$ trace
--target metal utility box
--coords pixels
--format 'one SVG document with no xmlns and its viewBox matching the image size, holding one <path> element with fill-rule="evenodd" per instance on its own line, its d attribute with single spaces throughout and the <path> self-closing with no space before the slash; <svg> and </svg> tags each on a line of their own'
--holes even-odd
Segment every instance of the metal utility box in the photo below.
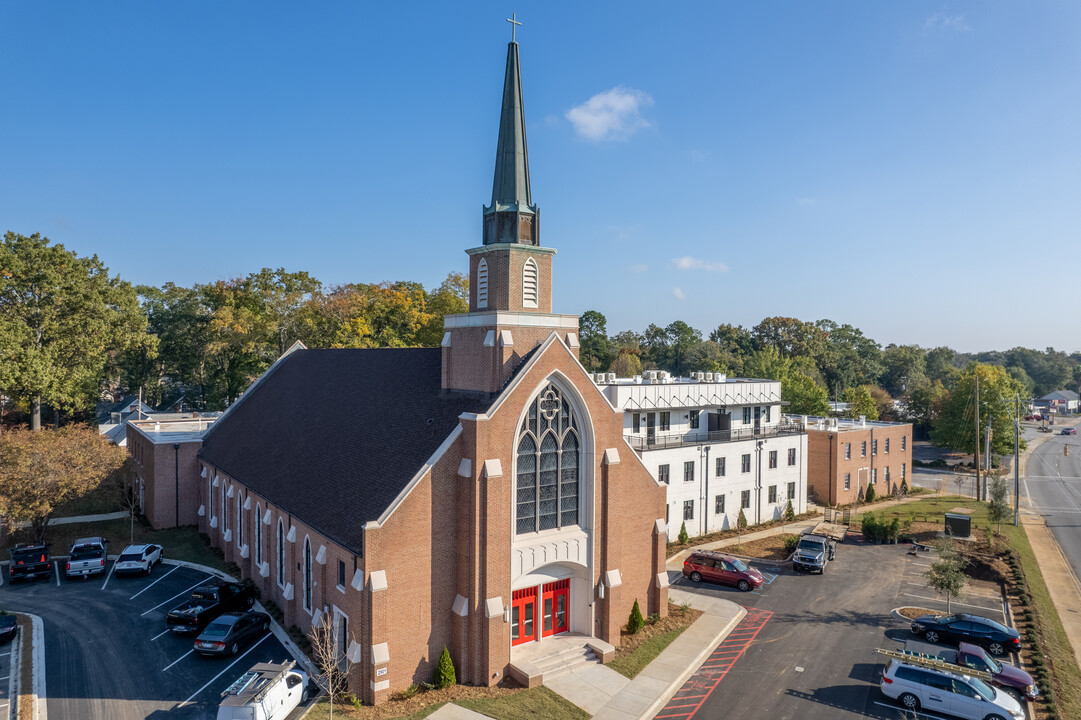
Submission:
<svg viewBox="0 0 1081 720">
<path fill-rule="evenodd" d="M 967 515 L 951 513 L 945 513 L 945 530 L 951 537 L 965 538 L 969 537 L 971 533 L 971 518 Z"/>
</svg>

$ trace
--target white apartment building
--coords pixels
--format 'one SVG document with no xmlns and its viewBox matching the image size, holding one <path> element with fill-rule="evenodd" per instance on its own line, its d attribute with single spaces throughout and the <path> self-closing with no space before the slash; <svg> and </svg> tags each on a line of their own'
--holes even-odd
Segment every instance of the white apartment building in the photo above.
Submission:
<svg viewBox="0 0 1081 720">
<path fill-rule="evenodd" d="M 691 377 L 674 377 L 663 371 L 648 371 L 632 378 L 616 378 L 614 374 L 596 373 L 593 379 L 615 408 L 624 411 L 624 437 L 657 479 L 668 485 L 667 527 L 669 540 L 676 540 L 683 522 L 692 537 L 735 527 L 741 507 L 749 526 L 781 517 L 790 499 L 797 515 L 806 509 L 807 487 L 807 436 L 802 424 L 786 419 L 782 413 L 781 388 L 779 381 L 727 377 L 720 373 L 692 373 Z"/>
</svg>

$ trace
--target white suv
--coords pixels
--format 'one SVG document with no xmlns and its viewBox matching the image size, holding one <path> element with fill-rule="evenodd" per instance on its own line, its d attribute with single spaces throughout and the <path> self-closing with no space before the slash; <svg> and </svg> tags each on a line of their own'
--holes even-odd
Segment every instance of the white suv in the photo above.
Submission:
<svg viewBox="0 0 1081 720">
<path fill-rule="evenodd" d="M 149 575 L 155 564 L 160 563 L 162 550 L 161 545 L 148 544 L 144 545 L 132 545 L 125 548 L 114 564 L 114 573 L 132 573 L 141 572 Z"/>
<path fill-rule="evenodd" d="M 1017 701 L 1007 693 L 991 686 L 978 678 L 927 667 L 922 667 L 892 659 L 887 662 L 880 684 L 881 690 L 886 696 L 898 700 L 908 710 L 917 711 L 922 708 L 971 720 L 1025 720 L 1025 713 Z"/>
</svg>

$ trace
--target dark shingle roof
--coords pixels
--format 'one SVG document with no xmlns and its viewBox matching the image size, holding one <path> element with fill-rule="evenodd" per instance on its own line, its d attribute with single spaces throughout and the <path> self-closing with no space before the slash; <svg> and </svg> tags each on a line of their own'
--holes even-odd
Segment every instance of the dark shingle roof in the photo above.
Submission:
<svg viewBox="0 0 1081 720">
<path fill-rule="evenodd" d="M 460 396 L 441 397 L 441 349 L 379 349 L 297 350 L 285 357 L 211 429 L 205 439 L 200 456 L 252 490 L 349 549 L 362 551 L 362 524 L 378 518 L 457 425 L 461 412 L 483 412 L 492 401 Z"/>
</svg>

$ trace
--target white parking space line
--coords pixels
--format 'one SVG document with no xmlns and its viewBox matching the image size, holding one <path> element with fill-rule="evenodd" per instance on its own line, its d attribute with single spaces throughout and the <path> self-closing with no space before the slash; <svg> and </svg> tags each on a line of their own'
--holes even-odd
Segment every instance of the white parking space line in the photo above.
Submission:
<svg viewBox="0 0 1081 720">
<path fill-rule="evenodd" d="M 134 595 L 129 598 L 129 600 L 133 600 L 144 592 L 149 589 L 154 585 L 164 579 L 170 574 L 181 568 L 181 566 L 177 566 L 172 569 L 149 584 L 141 590 Z"/>
<path fill-rule="evenodd" d="M 922 711 L 916 711 L 910 710 L 906 711 L 898 705 L 891 705 L 875 701 L 873 704 L 899 712 L 907 712 L 908 714 L 920 717 L 929 718 L 933 720 L 944 720 L 941 715 L 932 714 Z"/>
<path fill-rule="evenodd" d="M 168 599 L 141 614 L 141 617 L 146 615 L 155 610 L 184 595 L 190 592 L 206 582 L 206 577 L 187 589 Z"/>
<path fill-rule="evenodd" d="M 188 698 L 178 705 L 178 709 L 190 702 L 204 690 L 213 683 L 257 647 L 264 641 L 272 635 L 269 633 L 238 657 L 217 675 L 200 688 Z"/>
<path fill-rule="evenodd" d="M 165 635 L 171 632 L 171 630 L 167 628 L 167 629 L 155 636 L 151 639 L 152 642 Z"/>
<path fill-rule="evenodd" d="M 162 672 L 165 672 L 185 658 L 194 653 L 194 649 L 190 650 L 182 656 L 164 668 L 163 668 Z"/>
<path fill-rule="evenodd" d="M 115 567 L 115 560 L 112 566 L 111 566 L 104 582 L 101 589 L 104 591 L 108 584 L 113 574 Z"/>
<path fill-rule="evenodd" d="M 956 600 L 951 600 L 951 605 L 959 605 L 976 608 L 989 611 L 993 610 L 1000 613 L 1002 612 L 1001 605 L 998 607 L 992 607 L 960 602 Z M 946 602 L 945 599 L 935 598 L 917 595 L 910 593 L 901 593 L 904 595 L 924 600 L 942 602 Z"/>
<path fill-rule="evenodd" d="M 56 578 L 56 582 L 58 587 L 60 586 L 59 563 L 58 561 L 54 561 L 53 564 L 55 572 Z"/>
</svg>

